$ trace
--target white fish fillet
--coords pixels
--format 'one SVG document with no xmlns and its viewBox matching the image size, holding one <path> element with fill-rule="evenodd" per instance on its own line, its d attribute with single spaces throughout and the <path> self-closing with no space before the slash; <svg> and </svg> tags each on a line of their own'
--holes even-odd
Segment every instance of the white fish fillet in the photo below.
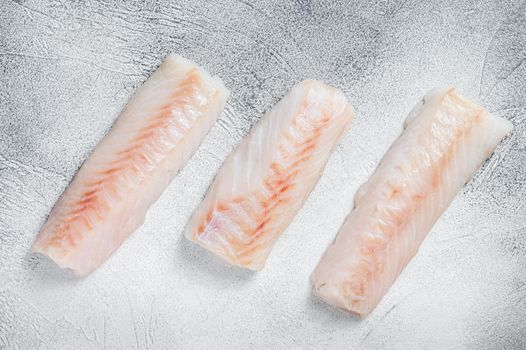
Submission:
<svg viewBox="0 0 526 350">
<path fill-rule="evenodd" d="M 369 181 L 360 188 L 355 197 L 355 208 L 346 219 L 333 243 L 329 246 L 312 275 L 314 293 L 330 304 L 360 316 L 369 314 L 394 282 L 404 267 L 416 253 L 421 243 L 435 222 L 448 206 L 457 193 L 491 154 L 500 141 L 510 132 L 512 126 L 509 121 L 490 114 L 484 109 L 461 96 L 453 87 L 430 91 L 407 118 L 404 131 L 385 155 Z"/>
<path fill-rule="evenodd" d="M 350 126 L 354 112 L 341 91 L 318 81 L 307 80 L 298 84 L 271 110 L 265 114 L 260 122 L 226 160 L 213 182 L 205 199 L 194 213 L 187 227 L 186 237 L 232 264 L 255 270 L 262 269 L 276 239 L 287 227 L 301 207 L 322 173 L 331 151 Z"/>
<path fill-rule="evenodd" d="M 71 269 L 76 275 L 83 276 L 97 268 L 118 248 L 125 239 L 143 223 L 146 211 L 195 151 L 222 111 L 229 93 L 219 78 L 211 76 L 192 62 L 177 55 L 170 55 L 160 67 L 136 92 L 122 112 L 106 137 L 102 140 L 82 166 L 66 190 L 56 204 L 33 245 L 33 251 L 47 255 L 61 267 Z"/>
</svg>

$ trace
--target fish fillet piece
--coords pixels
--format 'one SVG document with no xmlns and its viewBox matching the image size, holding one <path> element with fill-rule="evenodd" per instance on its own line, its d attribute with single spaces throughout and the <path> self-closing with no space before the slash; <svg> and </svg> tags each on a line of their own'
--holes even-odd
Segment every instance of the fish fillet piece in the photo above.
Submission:
<svg viewBox="0 0 526 350">
<path fill-rule="evenodd" d="M 195 151 L 224 108 L 229 93 L 219 78 L 213 77 L 194 63 L 180 56 L 172 54 L 168 56 L 164 62 L 136 92 L 124 109 L 109 132 L 84 163 L 66 190 L 57 202 L 33 245 L 33 251 L 47 255 L 61 267 L 70 269 L 78 276 L 87 275 L 104 262 L 121 244 L 125 239 L 143 223 L 146 211 Z"/>
<path fill-rule="evenodd" d="M 186 237 L 212 252 L 229 263 L 253 270 L 262 269 L 274 243 L 300 209 L 322 173 L 331 151 L 350 127 L 354 111 L 341 91 L 318 81 L 306 80 L 292 87 L 289 92 L 274 108 L 267 112 L 246 138 L 229 156 L 219 171 L 204 200 L 193 215 L 187 226 Z"/>
<path fill-rule="evenodd" d="M 406 120 L 404 131 L 385 155 L 372 176 L 356 193 L 354 208 L 344 222 L 334 241 L 327 249 L 311 277 L 314 293 L 330 304 L 359 316 L 365 316 L 372 311 L 416 252 L 428 232 L 458 192 L 490 155 L 498 144 L 512 128 L 511 122 L 490 114 L 486 110 L 463 97 L 452 87 L 433 90 L 426 95 L 421 103 L 415 107 Z"/>
</svg>

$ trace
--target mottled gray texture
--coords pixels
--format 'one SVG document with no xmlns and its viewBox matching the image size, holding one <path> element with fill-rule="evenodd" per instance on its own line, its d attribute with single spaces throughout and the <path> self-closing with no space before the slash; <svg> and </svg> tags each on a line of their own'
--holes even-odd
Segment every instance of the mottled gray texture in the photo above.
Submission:
<svg viewBox="0 0 526 350">
<path fill-rule="evenodd" d="M 362 348 L 367 349 L 526 348 L 526 3 L 519 1 L 308 1 L 227 1 L 223 2 L 169 1 L 0 1 L 0 349 L 151 349 L 182 348 L 241 349 L 264 348 L 285 349 Z M 372 172 L 378 160 L 401 131 L 402 122 L 409 110 L 430 87 L 453 83 L 460 91 L 514 122 L 515 129 L 437 223 L 418 253 L 376 310 L 366 319 L 359 322 L 311 297 L 308 276 L 350 209 L 355 190 Z M 146 222 L 100 269 L 85 279 L 75 279 L 44 258 L 29 255 L 30 246 L 48 212 L 85 158 L 106 132 L 129 97 L 170 51 L 189 57 L 221 77 L 232 92 L 226 111 L 191 161 L 149 211 Z M 221 162 L 264 111 L 270 108 L 294 83 L 306 77 L 322 79 L 343 89 L 358 111 L 352 129 L 330 159 L 327 170 L 302 210 L 277 244 L 263 272 L 252 273 L 222 265 L 182 238 L 183 227 L 202 197 Z"/>
</svg>

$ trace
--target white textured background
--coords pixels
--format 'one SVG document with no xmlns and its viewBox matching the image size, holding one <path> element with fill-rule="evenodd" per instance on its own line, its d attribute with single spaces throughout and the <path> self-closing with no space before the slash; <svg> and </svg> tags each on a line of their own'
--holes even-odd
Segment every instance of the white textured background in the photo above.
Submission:
<svg viewBox="0 0 526 350">
<path fill-rule="evenodd" d="M 321 349 L 325 348 L 356 349 L 526 349 L 526 3 L 519 1 L 270 1 L 50 1 L 0 1 L 0 349 Z M 311 298 L 308 277 L 350 208 L 355 189 L 371 174 L 377 162 L 399 133 L 407 112 L 430 87 L 451 84 L 492 111 L 513 121 L 515 129 L 438 222 L 415 257 L 374 313 L 360 322 Z M 30 245 L 52 206 L 88 154 L 106 132 L 131 94 L 171 51 L 187 56 L 221 77 L 232 92 L 226 111 L 191 160 L 149 212 L 145 223 L 110 260 L 88 278 L 78 280 L 57 269 L 50 261 L 29 255 Z M 271 107 L 293 84 L 306 77 L 321 79 L 344 90 L 358 112 L 352 129 L 330 159 L 327 170 L 302 210 L 277 244 L 265 269 L 256 275 L 220 264 L 182 238 L 183 227 L 202 197 L 221 162 L 264 112 Z"/>
</svg>

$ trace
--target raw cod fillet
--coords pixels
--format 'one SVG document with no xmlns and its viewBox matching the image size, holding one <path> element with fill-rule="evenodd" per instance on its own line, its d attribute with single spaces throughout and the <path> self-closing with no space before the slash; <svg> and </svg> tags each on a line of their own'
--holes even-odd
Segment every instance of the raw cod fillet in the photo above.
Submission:
<svg viewBox="0 0 526 350">
<path fill-rule="evenodd" d="M 259 123 L 227 159 L 219 171 L 204 200 L 194 213 L 187 227 L 186 237 L 212 252 L 229 263 L 254 270 L 262 269 L 274 243 L 296 215 L 319 178 L 332 150 L 350 126 L 354 112 L 341 91 L 318 81 L 307 80 L 298 84 L 271 110 L 265 114 Z"/>
<path fill-rule="evenodd" d="M 453 87 L 443 89 L 436 89 L 427 94 L 421 103 L 412 110 L 405 123 L 405 130 L 388 151 L 370 179 L 358 191 L 355 197 L 355 208 L 346 219 L 334 241 L 325 252 L 311 278 L 315 294 L 328 303 L 359 316 L 365 316 L 372 311 L 416 252 L 421 243 L 435 222 L 448 206 L 457 193 L 491 154 L 498 144 L 512 128 L 511 122 L 490 114 L 484 109 L 461 96 Z"/>
<path fill-rule="evenodd" d="M 78 276 L 87 275 L 99 266 L 120 246 L 123 241 L 143 223 L 146 211 L 195 151 L 222 111 L 229 93 L 219 78 L 213 77 L 188 59 L 172 54 L 165 61 L 137 91 L 128 103 L 109 132 L 84 163 L 56 204 L 33 245 L 33 251 L 47 255 L 61 267 L 70 269 Z"/>
</svg>

